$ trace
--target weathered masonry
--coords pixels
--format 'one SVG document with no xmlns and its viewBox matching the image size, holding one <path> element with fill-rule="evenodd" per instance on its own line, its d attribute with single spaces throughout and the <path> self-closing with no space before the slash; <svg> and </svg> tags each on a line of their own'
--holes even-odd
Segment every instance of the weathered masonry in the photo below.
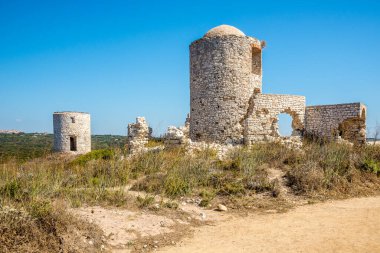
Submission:
<svg viewBox="0 0 380 253">
<path fill-rule="evenodd" d="M 195 141 L 243 143 L 243 121 L 248 110 L 250 100 L 255 92 L 261 92 L 261 52 L 262 46 L 261 42 L 256 39 L 246 36 L 239 30 L 230 26 L 219 26 L 206 33 L 203 38 L 193 42 L 190 46 L 190 101 L 191 105 L 190 118 L 190 138 Z"/>
<path fill-rule="evenodd" d="M 318 106 L 310 106 L 306 107 L 306 132 L 311 135 L 322 136 L 329 138 L 339 139 L 340 138 L 355 143 L 364 144 L 366 141 L 366 106 L 360 103 L 353 103 L 349 104 L 326 105 Z"/>
<path fill-rule="evenodd" d="M 301 137 L 305 127 L 305 96 L 285 95 L 261 94 L 257 94 L 254 98 L 252 108 L 252 110 L 245 121 L 245 128 L 244 139 L 246 144 L 251 144 L 260 141 L 274 141 L 280 137 L 278 122 L 278 116 L 282 113 L 289 114 L 292 118 L 292 127 L 293 129 L 292 136 Z"/>
<path fill-rule="evenodd" d="M 53 115 L 54 139 L 54 143 L 53 150 L 56 152 L 60 152 L 76 154 L 83 154 L 91 151 L 91 135 L 90 118 L 90 114 L 81 112 L 55 112 Z"/>
<path fill-rule="evenodd" d="M 136 123 L 132 123 L 128 124 L 128 149 L 130 153 L 136 153 L 141 152 L 145 150 L 145 146 L 148 142 L 152 132 L 152 130 L 148 125 L 144 117 L 137 117 L 136 119 Z"/>
<path fill-rule="evenodd" d="M 291 138 L 297 140 L 306 134 L 313 135 L 324 138 L 334 138 L 338 137 L 356 143 L 364 143 L 366 135 L 365 131 L 366 111 L 365 106 L 359 103 L 355 104 L 306 107 L 306 100 L 304 96 L 286 95 L 262 94 L 262 50 L 265 45 L 263 41 L 247 36 L 241 31 L 234 27 L 226 25 L 221 25 L 210 30 L 201 38 L 190 44 L 190 127 L 189 134 L 192 141 L 203 141 L 213 143 L 250 144 L 261 141 L 274 141 L 283 139 L 278 132 L 278 116 L 282 113 L 289 114 L 292 118 L 292 126 L 293 130 Z"/>
</svg>

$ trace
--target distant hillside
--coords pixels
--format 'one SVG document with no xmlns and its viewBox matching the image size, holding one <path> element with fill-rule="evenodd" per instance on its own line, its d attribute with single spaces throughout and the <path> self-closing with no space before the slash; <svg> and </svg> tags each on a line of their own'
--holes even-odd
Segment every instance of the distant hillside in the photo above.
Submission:
<svg viewBox="0 0 380 253">
<path fill-rule="evenodd" d="M 0 133 L 0 163 L 1 163 L 12 158 L 23 161 L 33 158 L 40 157 L 51 153 L 52 148 L 53 144 L 53 135 L 44 133 L 24 133 L 14 134 L 4 133 Z M 110 135 L 92 135 L 92 150 L 100 149 L 104 149 L 117 147 L 121 148 L 125 146 L 126 140 L 126 136 Z"/>
</svg>

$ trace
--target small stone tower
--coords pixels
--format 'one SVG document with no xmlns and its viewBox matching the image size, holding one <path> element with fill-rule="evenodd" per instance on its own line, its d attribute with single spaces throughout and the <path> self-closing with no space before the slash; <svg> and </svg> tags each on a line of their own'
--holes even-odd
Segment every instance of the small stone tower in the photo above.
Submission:
<svg viewBox="0 0 380 253">
<path fill-rule="evenodd" d="M 55 152 L 61 152 L 77 154 L 83 154 L 91 151 L 91 135 L 90 118 L 90 114 L 81 112 L 55 112 L 53 115 L 54 137 L 54 146 L 53 148 Z"/>
<path fill-rule="evenodd" d="M 244 121 L 247 117 L 250 105 L 254 93 L 260 93 L 262 85 L 262 74 L 261 57 L 262 43 L 258 40 L 254 38 L 246 36 L 243 32 L 234 27 L 226 25 L 221 25 L 210 30 L 200 39 L 193 42 L 190 47 L 190 138 L 194 141 L 201 141 L 221 143 L 243 143 L 243 137 Z"/>
</svg>

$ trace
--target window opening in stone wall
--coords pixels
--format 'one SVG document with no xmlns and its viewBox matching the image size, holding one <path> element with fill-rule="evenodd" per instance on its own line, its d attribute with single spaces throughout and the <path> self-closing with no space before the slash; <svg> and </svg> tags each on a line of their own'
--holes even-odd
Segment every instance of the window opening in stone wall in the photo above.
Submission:
<svg viewBox="0 0 380 253">
<path fill-rule="evenodd" d="M 278 117 L 278 129 L 280 136 L 285 137 L 289 137 L 291 136 L 293 131 L 292 126 L 292 118 L 289 114 L 285 113 L 281 113 Z"/>
<path fill-rule="evenodd" d="M 72 124 L 73 123 L 75 123 L 75 117 L 71 117 Z"/>
<path fill-rule="evenodd" d="M 70 151 L 77 151 L 77 144 L 76 137 L 72 137 L 74 136 L 70 137 Z"/>
<path fill-rule="evenodd" d="M 256 75 L 261 75 L 262 63 L 261 50 L 260 50 L 256 48 L 252 48 L 252 73 Z"/>
</svg>

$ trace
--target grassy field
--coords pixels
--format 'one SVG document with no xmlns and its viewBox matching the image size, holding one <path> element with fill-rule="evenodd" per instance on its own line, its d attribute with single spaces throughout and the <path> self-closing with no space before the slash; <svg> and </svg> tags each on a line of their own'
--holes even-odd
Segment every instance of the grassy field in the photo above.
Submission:
<svg viewBox="0 0 380 253">
<path fill-rule="evenodd" d="M 72 235 L 76 234 L 87 235 L 94 239 L 94 247 L 99 247 L 101 232 L 90 224 L 80 222 L 66 211 L 69 208 L 98 205 L 113 208 L 130 208 L 145 209 L 151 206 L 155 195 L 169 198 L 164 207 L 169 209 L 176 208 L 181 197 L 200 198 L 200 206 L 210 208 L 221 202 L 237 210 L 243 210 L 252 206 L 257 206 L 257 195 L 263 195 L 270 202 L 279 208 L 286 203 L 286 198 L 280 194 L 280 181 L 269 179 L 269 171 L 274 168 L 284 173 L 286 185 L 294 196 L 301 196 L 312 201 L 325 199 L 378 194 L 380 187 L 380 146 L 355 147 L 334 143 L 325 143 L 305 142 L 302 150 L 292 150 L 276 143 L 254 145 L 249 148 L 240 148 L 233 151 L 223 160 L 218 159 L 215 150 L 208 149 L 190 154 L 183 148 L 172 149 L 147 153 L 127 158 L 124 150 L 119 148 L 122 144 L 117 137 L 95 139 L 94 144 L 100 148 L 107 147 L 82 156 L 70 157 L 59 155 L 50 155 L 45 145 L 51 145 L 51 136 L 34 137 L 29 134 L 24 141 L 24 146 L 35 144 L 41 152 L 32 155 L 45 154 L 41 157 L 21 163 L 15 160 L 9 160 L 0 164 L 0 252 L 94 252 L 94 249 L 77 248 L 79 238 Z M 131 184 L 133 190 L 148 192 L 147 197 L 132 197 L 122 189 Z M 27 158 L 23 155 L 18 157 L 23 161 Z M 21 138 L 21 136 L 12 136 L 8 138 Z M 11 152 L 18 152 L 16 148 Z"/>
<path fill-rule="evenodd" d="M 53 134 L 31 133 L 26 133 L 22 134 L 0 134 L 0 164 L 11 159 L 14 159 L 18 161 L 25 161 L 30 159 L 39 157 L 44 156 L 50 154 L 53 146 Z M 126 136 L 108 135 L 92 135 L 92 149 L 94 150 L 112 148 L 123 148 L 126 142 Z"/>
</svg>

